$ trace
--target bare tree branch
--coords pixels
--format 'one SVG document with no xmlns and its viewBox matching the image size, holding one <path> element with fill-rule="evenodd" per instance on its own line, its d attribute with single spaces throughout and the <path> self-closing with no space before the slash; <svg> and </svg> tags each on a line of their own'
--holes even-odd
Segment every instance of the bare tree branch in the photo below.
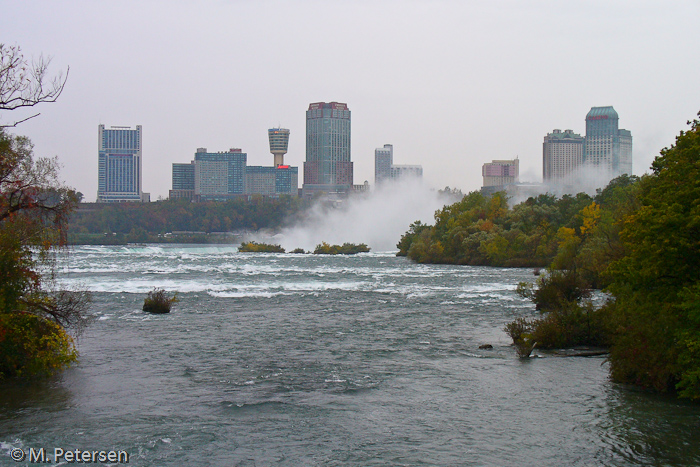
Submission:
<svg viewBox="0 0 700 467">
<path fill-rule="evenodd" d="M 40 115 L 40 113 L 38 113 L 36 114 L 31 116 L 15 122 L 14 124 L 10 125 L 0 125 L 0 128 L 11 128 L 15 127 L 19 124 L 27 121 Z"/>
<path fill-rule="evenodd" d="M 32 59 L 30 63 L 23 55 L 19 46 L 6 46 L 0 43 L 0 110 L 13 110 L 26 107 L 31 107 L 41 103 L 55 102 L 61 94 L 66 84 L 70 67 L 66 69 L 65 76 L 62 71 L 53 77 L 48 77 L 48 69 L 52 58 L 40 56 L 37 60 Z M 33 116 L 14 123 L 13 125 L 4 125 L 0 127 L 13 127 L 33 117 Z"/>
</svg>

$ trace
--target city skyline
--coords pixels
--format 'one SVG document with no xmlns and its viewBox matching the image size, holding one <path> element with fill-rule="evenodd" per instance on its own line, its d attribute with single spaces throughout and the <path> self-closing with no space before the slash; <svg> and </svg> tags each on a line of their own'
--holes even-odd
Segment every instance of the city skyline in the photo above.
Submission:
<svg viewBox="0 0 700 467">
<path fill-rule="evenodd" d="M 97 191 L 94 125 L 144 125 L 143 189 L 154 199 L 168 196 L 170 163 L 186 158 L 201 143 L 222 149 L 232 144 L 245 148 L 251 165 L 269 165 L 269 142 L 259 129 L 285 126 L 292 134 L 285 162 L 301 168 L 305 159 L 303 109 L 311 102 L 346 101 L 353 111 L 352 152 L 355 184 L 374 179 L 374 150 L 389 140 L 400 154 L 402 163 L 424 165 L 426 186 L 478 190 L 482 182 L 479 169 L 484 160 L 520 158 L 521 181 L 541 182 L 542 136 L 554 128 L 581 128 L 581 117 L 590 107 L 614 105 L 634 137 L 634 174 L 645 173 L 661 148 L 668 146 L 700 108 L 700 91 L 694 81 L 700 73 L 700 63 L 689 58 L 684 46 L 700 39 L 694 18 L 700 16 L 698 2 L 636 2 L 633 8 L 623 2 L 564 4 L 540 1 L 526 3 L 505 0 L 497 4 L 455 3 L 449 1 L 339 5 L 302 1 L 269 9 L 265 4 L 212 2 L 167 4 L 146 0 L 135 11 L 126 3 L 33 1 L 6 3 L 0 43 L 20 45 L 26 57 L 52 56 L 51 73 L 71 68 L 65 90 L 56 103 L 38 106 L 39 115 L 12 130 L 33 139 L 37 156 L 59 156 L 64 180 L 91 200 Z M 33 115 L 29 111 L 0 114 L 3 125 Z M 337 34 L 337 18 L 343 18 L 343 34 Z M 130 34 L 122 34 L 124 24 L 129 24 Z M 195 35 L 181 34 L 186 30 L 201 31 Z"/>
</svg>

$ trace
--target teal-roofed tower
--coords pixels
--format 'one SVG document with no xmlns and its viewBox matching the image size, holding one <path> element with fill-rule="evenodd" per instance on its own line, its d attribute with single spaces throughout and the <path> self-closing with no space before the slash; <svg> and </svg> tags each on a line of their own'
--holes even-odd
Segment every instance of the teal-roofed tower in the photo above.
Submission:
<svg viewBox="0 0 700 467">
<path fill-rule="evenodd" d="M 584 165 L 595 168 L 613 178 L 623 174 L 632 174 L 632 136 L 629 130 L 619 129 L 619 115 L 611 105 L 603 107 L 592 107 L 586 117 L 586 131 L 584 157 Z"/>
</svg>

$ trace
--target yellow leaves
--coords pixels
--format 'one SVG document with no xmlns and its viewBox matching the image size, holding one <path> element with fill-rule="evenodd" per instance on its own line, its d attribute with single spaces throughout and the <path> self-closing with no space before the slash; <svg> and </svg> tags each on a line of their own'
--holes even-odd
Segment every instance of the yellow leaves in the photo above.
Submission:
<svg viewBox="0 0 700 467">
<path fill-rule="evenodd" d="M 581 240 L 577 237 L 575 229 L 566 227 L 561 227 L 557 232 L 557 241 L 560 248 L 563 248 L 564 246 L 571 245 L 575 243 L 578 244 Z"/>
<path fill-rule="evenodd" d="M 590 234 L 597 226 L 601 218 L 601 212 L 600 205 L 594 202 L 591 203 L 591 204 L 585 207 L 581 210 L 581 214 L 583 219 L 583 223 L 580 229 L 582 235 Z"/>
<path fill-rule="evenodd" d="M 556 237 L 558 245 L 558 250 L 551 266 L 554 269 L 571 269 L 575 259 L 579 245 L 581 244 L 582 240 L 576 233 L 575 229 L 566 227 L 562 227 L 558 229 Z"/>
</svg>

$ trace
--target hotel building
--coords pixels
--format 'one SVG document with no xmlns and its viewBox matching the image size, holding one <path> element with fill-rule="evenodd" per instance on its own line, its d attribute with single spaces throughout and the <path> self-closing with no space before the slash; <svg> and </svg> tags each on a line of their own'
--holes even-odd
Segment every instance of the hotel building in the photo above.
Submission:
<svg viewBox="0 0 700 467">
<path fill-rule="evenodd" d="M 618 128 L 619 116 L 612 106 L 592 107 L 586 116 L 586 133 L 583 162 L 587 167 L 596 169 L 610 179 L 623 174 L 632 174 L 632 136 L 630 131 Z"/>
<path fill-rule="evenodd" d="M 569 129 L 563 131 L 556 129 L 551 133 L 547 134 L 544 139 L 543 146 L 543 181 L 546 183 L 550 182 L 564 185 L 568 185 L 574 183 L 576 175 L 576 170 L 580 168 L 583 162 L 584 137 L 575 133 Z"/>
<path fill-rule="evenodd" d="M 98 127 L 98 183 L 97 202 L 140 202 L 149 200 L 149 195 L 142 192 L 142 128 L 140 124 L 134 128 L 122 126 L 112 126 L 108 128 L 101 124 Z"/>
<path fill-rule="evenodd" d="M 303 193 L 304 197 L 310 197 L 317 193 L 331 193 L 344 194 L 351 191 L 353 183 L 353 164 L 351 160 L 351 113 L 346 103 L 328 102 L 311 103 L 306 113 L 306 159 L 304 163 L 304 172 Z"/>
</svg>

